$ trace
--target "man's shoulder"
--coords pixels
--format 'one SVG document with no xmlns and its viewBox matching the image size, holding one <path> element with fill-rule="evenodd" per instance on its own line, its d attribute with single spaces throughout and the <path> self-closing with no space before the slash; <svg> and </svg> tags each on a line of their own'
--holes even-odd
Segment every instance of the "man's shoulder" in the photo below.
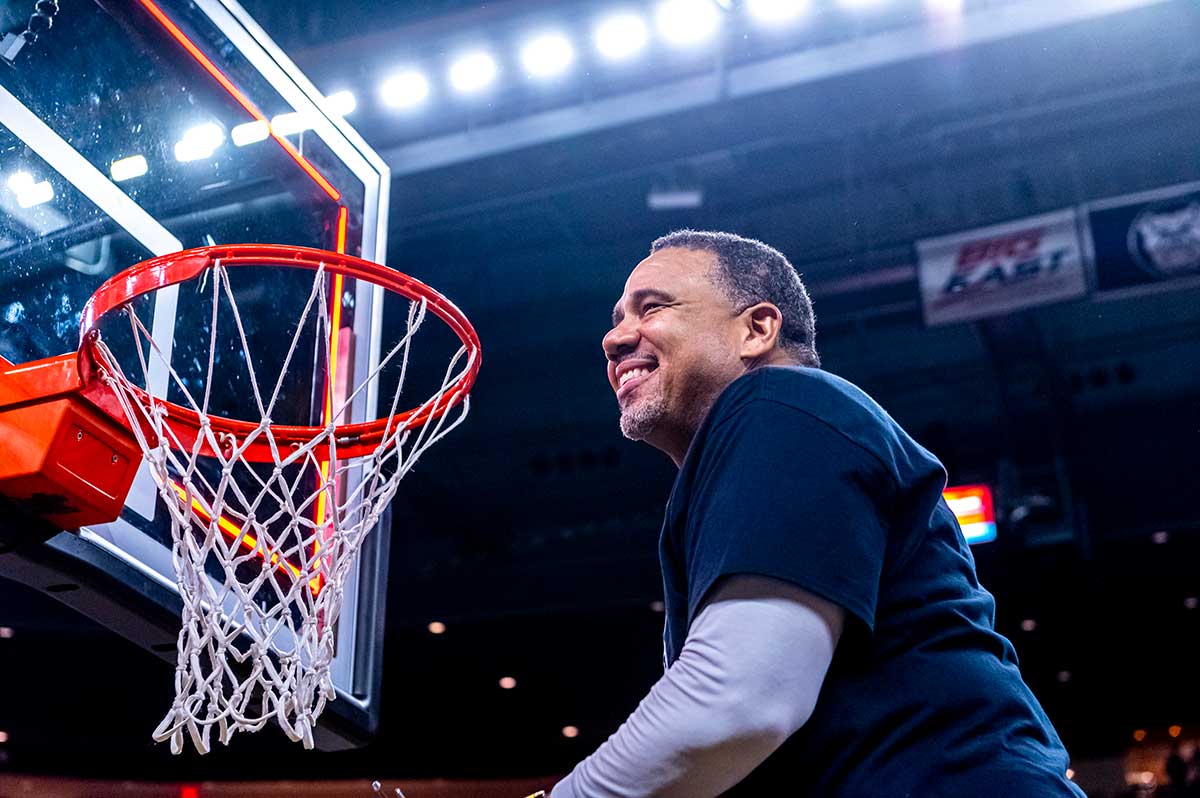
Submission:
<svg viewBox="0 0 1200 798">
<path fill-rule="evenodd" d="M 934 456 L 922 447 L 868 394 L 849 381 L 819 369 L 795 366 L 772 366 L 756 369 L 740 377 L 728 386 L 714 409 L 711 427 L 715 428 L 747 413 L 768 412 L 772 423 L 786 424 L 793 411 L 797 423 L 818 424 L 883 466 L 902 484 L 929 473 L 943 473 L 941 465 Z M 788 409 L 783 413 L 777 412 L 780 407 Z"/>
<path fill-rule="evenodd" d="M 893 428 L 895 423 L 871 397 L 851 382 L 820 369 L 800 366 L 769 366 L 755 369 L 740 377 L 728 386 L 720 398 L 719 405 L 723 415 L 738 413 L 754 402 L 761 401 L 787 406 L 845 432 L 882 427 Z"/>
</svg>

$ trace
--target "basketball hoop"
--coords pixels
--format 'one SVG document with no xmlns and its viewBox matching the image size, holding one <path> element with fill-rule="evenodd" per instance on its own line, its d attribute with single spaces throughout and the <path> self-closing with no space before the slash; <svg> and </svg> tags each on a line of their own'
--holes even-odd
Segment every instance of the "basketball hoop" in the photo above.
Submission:
<svg viewBox="0 0 1200 798">
<path fill-rule="evenodd" d="M 335 693 L 330 671 L 345 580 L 363 541 L 393 498 L 399 482 L 424 452 L 466 417 L 471 389 L 480 365 L 480 341 L 460 310 L 426 284 L 377 264 L 343 254 L 290 246 L 232 245 L 193 249 L 144 261 L 110 278 L 94 294 L 82 313 L 78 394 L 133 433 L 171 517 L 174 567 L 183 604 L 173 705 L 152 736 L 179 754 L 186 734 L 201 753 L 210 751 L 213 729 L 223 744 L 237 731 L 258 731 L 273 718 L 290 738 L 312 748 L 314 723 Z M 311 289 L 297 316 L 278 374 L 261 374 L 229 274 L 244 267 L 311 271 Z M 345 277 L 366 282 L 409 301 L 405 332 L 357 384 L 338 386 L 339 330 L 335 312 Z M 170 286 L 195 280 L 211 297 L 207 365 L 196 358 L 202 377 L 184 376 L 134 310 L 134 302 Z M 414 336 L 430 312 L 451 329 L 459 345 L 429 398 L 403 410 L 401 401 Z M 248 394 L 240 404 L 251 418 L 230 418 L 212 409 L 212 387 L 223 367 L 216 355 L 221 324 L 231 330 L 247 374 Z M 276 424 L 285 385 L 312 369 L 312 394 L 322 401 L 320 425 Z M 124 310 L 132 342 L 124 365 L 99 328 L 117 321 Z M 366 391 L 375 391 L 386 411 L 368 422 L 340 423 Z M 153 389 L 155 373 L 168 375 L 169 390 Z M 311 364 L 298 357 L 302 340 L 311 346 Z M 343 490 L 352 471 L 359 478 Z"/>
</svg>

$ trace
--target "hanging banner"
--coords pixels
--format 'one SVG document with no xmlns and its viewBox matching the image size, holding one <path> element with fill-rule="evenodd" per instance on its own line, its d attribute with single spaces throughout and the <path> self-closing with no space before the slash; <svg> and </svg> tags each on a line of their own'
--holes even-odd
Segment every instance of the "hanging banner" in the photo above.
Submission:
<svg viewBox="0 0 1200 798">
<path fill-rule="evenodd" d="M 1011 312 L 1028 307 L 1082 297 L 1088 291 L 1078 231 L 1076 210 L 1068 209 L 1003 224 L 917 242 L 918 272 L 925 323 L 931 325 L 967 321 Z"/>
<path fill-rule="evenodd" d="M 1112 290 L 1200 275 L 1200 184 L 1189 184 L 1131 196 L 1115 198 L 1088 206 L 1087 212 L 1099 290 Z"/>
</svg>

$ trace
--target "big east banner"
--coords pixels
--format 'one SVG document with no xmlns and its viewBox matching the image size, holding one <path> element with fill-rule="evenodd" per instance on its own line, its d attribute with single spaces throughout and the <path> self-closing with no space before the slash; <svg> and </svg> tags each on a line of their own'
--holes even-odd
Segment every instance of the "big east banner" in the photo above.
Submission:
<svg viewBox="0 0 1200 798">
<path fill-rule="evenodd" d="M 1075 210 L 1065 210 L 1022 220 L 917 242 L 919 280 L 925 321 L 931 325 L 965 321 L 1007 313 L 1024 308 L 1083 296 L 1087 289 Z"/>
</svg>

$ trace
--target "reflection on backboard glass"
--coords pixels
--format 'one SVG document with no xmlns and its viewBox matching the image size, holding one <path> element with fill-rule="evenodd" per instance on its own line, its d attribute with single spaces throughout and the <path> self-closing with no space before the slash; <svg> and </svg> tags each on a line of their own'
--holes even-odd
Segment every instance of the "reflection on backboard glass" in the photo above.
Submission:
<svg viewBox="0 0 1200 798">
<path fill-rule="evenodd" d="M 64 7 L 52 29 L 10 66 L 0 65 L 0 353 L 17 364 L 77 349 L 80 311 L 93 291 L 110 276 L 148 257 L 209 244 L 276 243 L 335 250 L 381 262 L 386 242 L 387 168 L 343 121 L 324 112 L 320 95 L 233 0 L 132 0 Z M 170 555 L 170 522 L 144 469 L 135 482 L 120 521 L 79 532 L 85 539 L 167 587 L 175 584 Z M 138 302 L 136 308 L 171 367 L 185 373 L 208 357 L 209 335 L 196 285 L 164 289 Z M 251 270 L 237 278 L 250 337 L 281 344 L 257 347 L 250 356 L 265 373 L 282 356 L 290 331 L 280 319 L 304 303 L 311 274 L 293 283 L 273 270 Z M 383 304 L 376 288 L 347 280 L 341 296 L 324 299 L 339 303 L 347 347 L 347 379 L 367 374 L 378 351 Z M 368 594 L 381 588 L 354 570 L 347 583 L 333 679 L 344 697 L 364 696 L 354 658 L 357 631 L 375 622 L 361 613 Z M 278 423 L 319 423 L 322 405 L 311 384 L 317 345 L 311 341 L 297 351 L 304 360 L 282 384 Z M 213 412 L 236 418 L 258 418 L 245 390 L 246 368 L 235 342 L 222 337 L 215 356 L 227 359 L 213 388 Z M 364 391 L 347 412 L 352 421 L 374 418 L 376 396 Z M 299 132 L 280 135 L 266 121 L 284 113 L 297 115 Z M 153 393 L 174 399 L 165 368 L 149 374 Z"/>
</svg>

